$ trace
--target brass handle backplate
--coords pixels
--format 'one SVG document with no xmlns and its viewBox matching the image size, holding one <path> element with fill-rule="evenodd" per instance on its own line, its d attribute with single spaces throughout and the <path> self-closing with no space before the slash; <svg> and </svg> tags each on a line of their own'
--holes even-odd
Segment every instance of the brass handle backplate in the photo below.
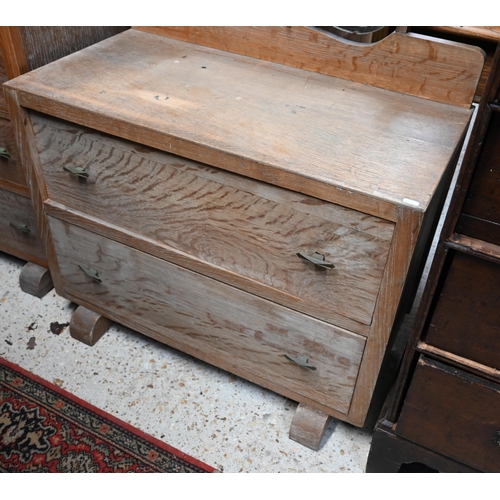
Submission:
<svg viewBox="0 0 500 500">
<path fill-rule="evenodd" d="M 16 229 L 25 233 L 30 233 L 31 231 L 27 225 L 25 224 L 16 223 L 10 222 L 9 224 Z"/>
<path fill-rule="evenodd" d="M 301 354 L 297 355 L 296 357 L 292 357 L 286 354 L 285 353 L 285 358 L 293 362 L 303 368 L 305 368 L 313 371 L 317 369 L 316 367 L 310 364 L 308 358 L 305 356 Z"/>
<path fill-rule="evenodd" d="M 0 146 L 0 157 L 7 159 L 8 159 L 12 156 L 10 154 L 6 149 L 6 148 Z"/>
<path fill-rule="evenodd" d="M 79 267 L 85 274 L 87 276 L 99 283 L 103 282 L 102 281 L 97 270 L 93 268 L 88 268 L 81 265 L 79 265 Z"/>
<path fill-rule="evenodd" d="M 334 264 L 327 261 L 324 255 L 318 252 L 315 252 L 311 255 L 306 255 L 300 252 L 299 251 L 296 255 L 301 258 L 319 267 L 324 268 L 330 269 L 335 268 Z"/>
<path fill-rule="evenodd" d="M 89 173 L 82 167 L 70 167 L 65 166 L 64 165 L 63 170 L 71 175 L 79 178 L 86 179 L 89 177 Z"/>
</svg>

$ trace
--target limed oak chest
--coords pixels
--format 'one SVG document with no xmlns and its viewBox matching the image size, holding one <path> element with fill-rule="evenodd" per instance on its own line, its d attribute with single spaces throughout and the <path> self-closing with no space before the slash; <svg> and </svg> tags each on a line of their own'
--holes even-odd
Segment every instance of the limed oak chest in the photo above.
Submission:
<svg viewBox="0 0 500 500">
<path fill-rule="evenodd" d="M 71 333 L 92 343 L 105 329 L 109 318 L 302 403 L 296 416 L 296 439 L 309 444 L 320 435 L 329 416 L 363 426 L 389 338 L 412 296 L 412 289 L 471 115 L 470 107 L 484 59 L 480 50 L 399 33 L 371 46 L 342 43 L 332 35 L 313 28 L 160 28 L 132 29 L 15 80 L 5 87 L 10 106 L 16 110 L 18 131 L 33 158 L 33 168 L 27 173 L 40 197 L 48 251 L 57 292 L 80 305 Z M 86 311 L 97 313 L 89 321 Z"/>
</svg>

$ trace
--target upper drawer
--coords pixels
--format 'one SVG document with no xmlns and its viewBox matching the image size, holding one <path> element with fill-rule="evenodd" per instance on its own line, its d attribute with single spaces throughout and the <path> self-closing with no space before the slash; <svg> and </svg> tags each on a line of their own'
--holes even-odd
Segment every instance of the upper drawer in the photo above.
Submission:
<svg viewBox="0 0 500 500">
<path fill-rule="evenodd" d="M 7 114 L 7 107 L 4 95 L 3 84 L 5 82 L 8 80 L 7 72 L 3 55 L 1 48 L 0 49 L 0 115 Z"/>
<path fill-rule="evenodd" d="M 396 427 L 397 434 L 420 445 L 484 472 L 500 472 L 500 386 L 470 375 L 460 370 L 452 368 L 444 364 L 422 357 L 417 366 Z"/>
<path fill-rule="evenodd" d="M 186 258 L 191 259 L 187 265 L 193 269 L 265 297 L 314 316 L 364 334 L 371 321 L 385 266 L 395 224 L 297 193 L 115 138 L 32 112 L 35 135 L 49 198 L 84 213 L 133 232 L 170 249 L 169 260 L 186 265 Z M 308 255 L 318 252 L 335 265 L 335 269 L 324 269 L 298 257 L 299 252 Z M 83 168 L 88 175 L 88 179 L 80 179 L 63 170 L 70 167 Z"/>
<path fill-rule="evenodd" d="M 103 309 L 115 319 L 158 340 L 236 374 L 300 401 L 316 402 L 343 414 L 348 412 L 366 340 L 362 337 L 214 280 L 54 218 L 48 217 L 64 291 L 71 298 L 79 303 L 89 303 Z M 304 367 L 290 361 L 302 354 L 314 369 Z M 96 272 L 98 281 L 85 273 Z"/>
<path fill-rule="evenodd" d="M 8 158 L 0 156 L 0 180 L 4 180 L 24 186 L 27 185 L 22 167 L 21 166 L 16 143 L 13 132 L 11 122 L 7 120 L 0 118 L 0 146 L 6 149 L 9 156 Z"/>
<path fill-rule="evenodd" d="M 433 346 L 493 368 L 500 370 L 500 264 L 459 252 L 451 252 L 448 258 L 448 271 L 437 295 L 437 301 L 426 332 L 425 341 Z"/>
<path fill-rule="evenodd" d="M 496 244 L 500 246 L 500 112 L 494 112 L 491 117 L 487 132 L 475 172 L 468 190 L 462 213 L 457 225 L 456 231 L 463 234 Z"/>
</svg>

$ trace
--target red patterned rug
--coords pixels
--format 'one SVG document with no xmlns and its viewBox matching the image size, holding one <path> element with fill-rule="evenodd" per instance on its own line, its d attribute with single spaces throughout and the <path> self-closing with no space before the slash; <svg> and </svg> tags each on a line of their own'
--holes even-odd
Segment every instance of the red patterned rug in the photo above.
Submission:
<svg viewBox="0 0 500 500">
<path fill-rule="evenodd" d="M 150 473 L 154 472 L 181 473 L 193 472 L 198 473 L 215 472 L 215 469 L 173 448 L 42 379 L 7 361 L 0 357 L 0 472 L 49 472 L 60 473 L 121 472 Z"/>
</svg>

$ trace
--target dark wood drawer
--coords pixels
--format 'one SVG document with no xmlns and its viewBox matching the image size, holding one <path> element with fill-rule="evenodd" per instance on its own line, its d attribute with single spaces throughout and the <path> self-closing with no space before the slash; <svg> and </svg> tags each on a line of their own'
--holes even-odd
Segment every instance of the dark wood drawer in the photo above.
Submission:
<svg viewBox="0 0 500 500">
<path fill-rule="evenodd" d="M 42 243 L 41 236 L 38 230 L 32 205 L 31 199 L 5 190 L 0 189 L 0 250 L 18 257 L 25 260 L 47 267 L 45 252 Z"/>
<path fill-rule="evenodd" d="M 11 122 L 8 120 L 0 118 L 0 147 L 5 148 L 10 156 L 9 158 L 1 157 L 0 155 L 0 181 L 3 180 L 26 187 L 27 185 L 21 164 L 13 131 Z"/>
<path fill-rule="evenodd" d="M 428 344 L 495 369 L 500 369 L 500 264 L 460 252 L 451 252 L 447 262 L 448 270 L 438 291 L 435 308 L 431 315 L 425 336 L 425 340 Z"/>
<path fill-rule="evenodd" d="M 310 404 L 320 404 L 336 413 L 346 414 L 349 409 L 365 344 L 363 337 L 336 327 L 216 281 L 52 217 L 48 217 L 65 293 L 79 303 L 87 303 L 98 309 L 103 307 L 109 317 L 169 345 L 300 401 Z M 300 355 L 307 357 L 314 369 L 305 368 L 287 359 L 285 355 L 295 358 Z M 91 268 L 97 271 L 99 282 L 87 275 Z"/>
<path fill-rule="evenodd" d="M 397 434 L 413 442 L 470 466 L 485 472 L 500 472 L 500 386 L 421 356 L 415 371 L 396 429 Z"/>
<path fill-rule="evenodd" d="M 456 232 L 479 239 L 500 245 L 500 113 L 495 111 L 492 115 L 479 159 L 478 164 L 469 188 L 460 219 L 457 225 Z"/>
<path fill-rule="evenodd" d="M 385 268 L 395 225 L 385 220 L 298 193 L 104 134 L 32 112 L 33 127 L 49 198 L 61 204 L 149 239 L 169 250 L 168 260 L 183 266 L 188 258 L 190 268 L 300 311 L 360 333 L 366 333 L 371 323 Z M 332 269 L 319 268 L 297 256 L 298 252 L 309 256 L 317 251 L 336 266 Z M 88 179 L 78 178 L 64 170 L 70 166 L 84 169 Z"/>
</svg>

